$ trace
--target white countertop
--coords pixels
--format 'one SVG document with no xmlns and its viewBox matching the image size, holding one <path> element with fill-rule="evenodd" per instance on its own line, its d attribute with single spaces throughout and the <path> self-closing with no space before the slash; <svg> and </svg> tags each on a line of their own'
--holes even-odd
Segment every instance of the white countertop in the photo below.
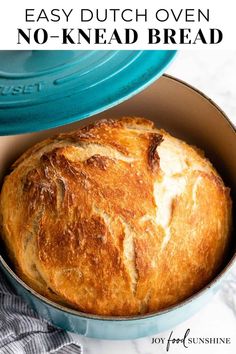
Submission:
<svg viewBox="0 0 236 354">
<path fill-rule="evenodd" d="M 181 79 L 196 87 L 202 91 L 215 101 L 225 112 L 236 125 L 236 51 L 182 51 L 166 72 Z M 181 344 L 172 344 L 168 353 L 181 354 L 187 353 L 190 354 L 236 354 L 236 268 L 235 266 L 228 279 L 224 283 L 222 288 L 215 296 L 212 301 L 194 316 L 192 318 L 173 329 L 175 337 L 182 337 L 188 328 L 190 328 L 191 337 L 227 337 L 231 338 L 231 344 L 201 344 L 191 345 L 188 349 L 184 349 Z M 84 348 L 84 354 L 157 354 L 166 353 L 166 345 L 152 344 L 152 337 L 129 341 L 109 341 L 95 340 L 79 336 L 80 341 Z M 153 337 L 158 338 L 164 338 L 168 339 L 171 331 L 167 331 Z"/>
</svg>

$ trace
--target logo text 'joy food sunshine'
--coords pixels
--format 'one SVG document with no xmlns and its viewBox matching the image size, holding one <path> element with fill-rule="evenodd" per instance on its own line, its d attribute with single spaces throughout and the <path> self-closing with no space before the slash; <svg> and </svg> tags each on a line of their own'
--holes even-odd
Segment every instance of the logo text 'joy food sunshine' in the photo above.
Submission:
<svg viewBox="0 0 236 354">
<path fill-rule="evenodd" d="M 186 349 L 190 347 L 188 346 L 195 345 L 227 345 L 231 344 L 231 338 L 227 337 L 194 337 L 190 336 L 190 329 L 187 329 L 183 336 L 176 336 L 173 331 L 171 331 L 168 337 L 153 337 L 152 340 L 151 344 L 156 344 L 164 346 L 167 352 L 171 349 L 169 348 L 176 346 L 176 345 L 181 346 Z"/>
</svg>

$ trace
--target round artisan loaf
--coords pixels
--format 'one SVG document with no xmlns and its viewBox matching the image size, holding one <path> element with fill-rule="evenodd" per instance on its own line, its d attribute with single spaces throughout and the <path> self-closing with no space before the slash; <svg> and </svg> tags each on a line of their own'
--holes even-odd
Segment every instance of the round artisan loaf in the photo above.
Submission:
<svg viewBox="0 0 236 354">
<path fill-rule="evenodd" d="M 156 311 L 177 303 L 196 292 L 210 281 L 222 265 L 229 241 L 231 218 L 231 203 L 229 192 L 212 166 L 200 151 L 173 137 L 164 131 L 155 129 L 152 122 L 139 118 L 123 118 L 118 120 L 103 120 L 73 132 L 61 134 L 37 144 L 23 154 L 13 166 L 12 172 L 6 177 L 1 194 L 1 209 L 2 235 L 11 259 L 19 276 L 31 287 L 49 298 L 88 313 L 108 315 L 130 315 Z"/>
</svg>

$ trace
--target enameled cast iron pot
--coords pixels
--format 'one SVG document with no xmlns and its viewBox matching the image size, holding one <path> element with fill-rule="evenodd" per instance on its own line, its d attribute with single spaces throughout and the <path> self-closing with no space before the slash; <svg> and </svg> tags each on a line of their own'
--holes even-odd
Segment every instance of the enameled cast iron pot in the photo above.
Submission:
<svg viewBox="0 0 236 354">
<path fill-rule="evenodd" d="M 226 184 L 231 188 L 232 198 L 234 198 L 236 189 L 236 137 L 234 128 L 223 112 L 212 101 L 197 90 L 177 79 L 167 76 L 163 76 L 146 90 L 125 102 L 105 112 L 81 122 L 51 130 L 38 133 L 4 137 L 0 138 L 1 177 L 3 176 L 7 168 L 24 150 L 35 142 L 60 131 L 68 131 L 98 119 L 132 115 L 145 117 L 154 121 L 157 127 L 163 128 L 177 137 L 182 139 L 203 149 L 223 178 Z M 222 281 L 227 275 L 232 267 L 236 263 L 235 242 L 232 240 L 231 253 L 225 263 L 225 267 L 217 277 L 203 289 L 191 297 L 177 305 L 156 313 L 129 317 L 108 317 L 91 315 L 67 308 L 52 302 L 38 294 L 17 277 L 6 261 L 6 256 L 3 252 L 0 256 L 0 264 L 3 271 L 16 292 L 20 295 L 41 315 L 59 327 L 90 337 L 105 339 L 132 339 L 151 335 L 172 328 L 179 323 L 185 320 L 198 311 L 211 297 L 219 287 Z M 232 239 L 236 238 L 234 233 Z"/>
</svg>

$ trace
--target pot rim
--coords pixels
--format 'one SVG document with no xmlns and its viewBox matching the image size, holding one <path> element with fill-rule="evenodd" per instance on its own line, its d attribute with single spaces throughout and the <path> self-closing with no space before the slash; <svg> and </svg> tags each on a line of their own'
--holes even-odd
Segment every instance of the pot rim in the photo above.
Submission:
<svg viewBox="0 0 236 354">
<path fill-rule="evenodd" d="M 229 261 L 226 265 L 210 282 L 197 292 L 193 294 L 193 295 L 182 301 L 165 309 L 151 313 L 146 314 L 142 315 L 126 316 L 111 316 L 99 315 L 91 314 L 70 308 L 50 300 L 37 292 L 21 280 L 11 268 L 0 254 L 0 262 L 6 272 L 10 274 L 13 279 L 28 292 L 39 300 L 47 305 L 59 310 L 78 317 L 91 320 L 104 321 L 114 321 L 118 322 L 129 321 L 138 321 L 161 316 L 185 306 L 189 304 L 204 294 L 209 289 L 216 285 L 223 278 L 225 274 L 229 272 L 236 263 L 236 249 L 234 253 Z M 163 76 L 168 79 L 175 81 L 185 86 L 194 91 L 201 96 L 206 100 L 220 112 L 223 118 L 228 123 L 230 130 L 231 128 L 235 134 L 236 132 L 236 128 L 222 109 L 211 99 L 201 91 L 189 84 L 182 80 L 177 78 L 170 75 L 164 74 Z"/>
</svg>

